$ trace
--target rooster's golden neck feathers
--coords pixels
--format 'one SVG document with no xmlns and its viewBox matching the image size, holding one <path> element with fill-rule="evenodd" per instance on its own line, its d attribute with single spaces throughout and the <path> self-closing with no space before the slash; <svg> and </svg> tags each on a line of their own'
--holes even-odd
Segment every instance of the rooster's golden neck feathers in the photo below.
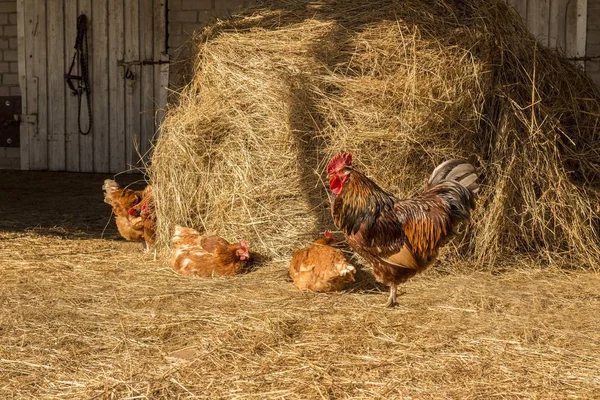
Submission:
<svg viewBox="0 0 600 400">
<path fill-rule="evenodd" d="M 345 183 L 343 189 L 333 202 L 332 213 L 335 224 L 348 235 L 358 232 L 362 224 L 368 227 L 374 224 L 376 219 L 383 213 L 388 213 L 393 214 L 394 210 L 394 204 L 396 200 L 394 196 L 386 192 L 371 180 L 361 173 L 355 170 L 351 170 Z"/>
</svg>

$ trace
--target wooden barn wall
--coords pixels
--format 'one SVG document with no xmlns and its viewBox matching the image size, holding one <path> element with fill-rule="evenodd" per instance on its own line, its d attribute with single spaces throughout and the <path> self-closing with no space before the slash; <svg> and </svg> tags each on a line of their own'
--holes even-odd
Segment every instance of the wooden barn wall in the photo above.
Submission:
<svg viewBox="0 0 600 400">
<path fill-rule="evenodd" d="M 531 33 L 543 44 L 551 48 L 556 48 L 568 57 L 575 58 L 582 58 L 586 56 L 587 18 L 588 0 L 506 0 L 507 4 L 511 5 L 521 16 L 525 21 Z"/>
<path fill-rule="evenodd" d="M 165 0 L 14 0 L 17 4 L 19 63 L 19 81 L 23 97 L 23 121 L 21 125 L 21 168 L 93 172 L 119 172 L 139 165 L 139 153 L 146 153 L 155 134 L 167 100 L 166 81 L 170 80 L 171 86 L 177 86 L 186 80 L 184 68 L 170 69 L 168 64 L 138 64 L 141 59 L 161 61 L 186 59 L 189 55 L 185 44 L 191 35 L 215 15 L 227 15 L 253 2 L 249 0 L 168 0 L 168 28 L 164 16 Z M 523 17 L 532 33 L 544 44 L 558 49 L 569 57 L 581 58 L 580 64 L 596 82 L 600 85 L 600 0 L 505 0 Z M 90 136 L 79 135 L 77 125 L 77 98 L 71 95 L 62 78 L 72 59 L 77 15 L 84 11 L 89 17 L 90 76 L 92 83 L 92 107 L 94 122 Z M 134 81 L 123 77 L 128 65 L 135 76 Z M 164 31 L 169 28 L 168 54 L 165 54 Z M 175 61 L 174 66 L 186 65 Z"/>
<path fill-rule="evenodd" d="M 166 44 L 166 0 L 17 0 L 19 44 L 19 76 L 23 97 L 23 114 L 21 126 L 21 169 L 85 172 L 119 172 L 141 166 L 140 157 L 149 151 L 165 106 L 168 81 L 168 58 Z M 79 132 L 78 96 L 72 95 L 65 82 L 64 76 L 73 59 L 77 17 L 83 12 L 88 18 L 89 74 L 91 86 L 92 127 L 89 134 L 84 135 Z M 84 95 L 81 107 L 81 123 L 84 130 L 88 127 L 87 106 Z M 131 80 L 125 77 L 127 69 Z"/>
<path fill-rule="evenodd" d="M 586 56 L 588 59 L 586 62 L 586 71 L 591 78 L 595 81 L 598 86 L 600 86 L 600 0 L 588 0 L 588 13 L 587 11 L 588 19 L 587 27 L 586 50 Z"/>
</svg>

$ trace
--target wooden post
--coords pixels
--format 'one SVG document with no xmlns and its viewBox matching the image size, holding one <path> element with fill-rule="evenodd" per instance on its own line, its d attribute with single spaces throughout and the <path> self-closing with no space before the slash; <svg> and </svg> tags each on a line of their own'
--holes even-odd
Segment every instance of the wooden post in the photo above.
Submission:
<svg viewBox="0 0 600 400">
<path fill-rule="evenodd" d="M 21 93 L 21 115 L 28 115 L 27 70 L 27 56 L 26 46 L 28 42 L 25 37 L 26 35 L 26 17 L 25 13 L 24 0 L 17 0 L 17 30 L 18 52 L 18 65 L 19 81 Z M 30 125 L 21 121 L 20 126 L 20 166 L 22 170 L 26 170 L 30 169 L 30 129 Z"/>
</svg>

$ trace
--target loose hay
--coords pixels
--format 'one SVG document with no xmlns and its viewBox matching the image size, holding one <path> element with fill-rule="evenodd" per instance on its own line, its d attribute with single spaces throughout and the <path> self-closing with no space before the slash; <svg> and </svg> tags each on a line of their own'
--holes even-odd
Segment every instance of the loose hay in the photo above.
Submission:
<svg viewBox="0 0 600 400">
<path fill-rule="evenodd" d="M 415 278 L 404 286 L 400 309 L 390 310 L 381 306 L 385 298 L 369 274 L 360 270 L 356 285 L 344 293 L 320 294 L 298 291 L 286 279 L 285 263 L 269 263 L 248 274 L 224 279 L 192 279 L 176 274 L 165 261 L 152 262 L 152 254 L 144 254 L 139 243 L 121 241 L 100 189 L 105 175 L 10 171 L 0 173 L 0 194 L 0 207 L 4 212 L 0 225 L 0 399 L 328 399 L 494 399 L 600 399 L 600 318 L 599 273 L 514 266 L 505 274 L 464 271 L 447 275 L 435 270 Z M 101 238 L 106 221 L 112 221 Z"/>
<path fill-rule="evenodd" d="M 590 272 L 564 274 L 546 270 L 513 271 L 500 277 L 484 273 L 457 275 L 426 274 L 410 282 L 400 300 L 405 308 L 391 311 L 381 306 L 383 294 L 373 290 L 320 295 L 298 291 L 284 277 L 282 265 L 272 264 L 249 275 L 226 279 L 191 279 L 176 275 L 167 264 L 140 257 L 139 245 L 96 239 L 74 240 L 67 230 L 63 239 L 32 231 L 24 233 L 0 233 L 1 290 L 0 333 L 0 397 L 8 399 L 122 399 L 126 398 L 301 399 L 325 398 L 360 399 L 419 398 L 504 399 L 559 398 L 587 399 L 600 397 L 600 360 L 598 356 L 598 275 Z M 21 260 L 14 261 L 15 247 L 20 250 Z"/>
<path fill-rule="evenodd" d="M 600 107 L 598 90 L 583 73 L 558 54 L 538 45 L 515 13 L 502 2 L 485 0 L 393 1 L 364 2 L 359 0 L 314 2 L 281 0 L 267 2 L 231 19 L 210 24 L 198 39 L 194 79 L 181 93 L 179 104 L 168 112 L 152 161 L 151 175 L 156 191 L 160 243 L 166 244 L 174 223 L 196 226 L 234 240 L 249 238 L 251 247 L 274 258 L 286 257 L 325 228 L 332 228 L 323 171 L 327 158 L 341 150 L 352 151 L 360 168 L 389 190 L 403 197 L 418 191 L 435 165 L 453 156 L 471 159 L 481 170 L 484 183 L 477 212 L 468 233 L 446 253 L 448 262 L 468 261 L 486 265 L 527 253 L 550 262 L 579 267 L 593 266 L 600 255 L 598 236 L 600 146 L 597 130 Z"/>
</svg>

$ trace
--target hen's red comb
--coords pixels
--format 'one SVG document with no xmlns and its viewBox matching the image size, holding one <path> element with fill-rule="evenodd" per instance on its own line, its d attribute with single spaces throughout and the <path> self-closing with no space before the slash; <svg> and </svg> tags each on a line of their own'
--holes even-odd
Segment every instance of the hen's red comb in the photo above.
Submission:
<svg viewBox="0 0 600 400">
<path fill-rule="evenodd" d="M 246 240 L 241 240 L 240 243 L 240 247 L 247 252 L 248 252 L 248 244 Z"/>
<path fill-rule="evenodd" d="M 352 166 L 352 154 L 347 152 L 342 152 L 332 158 L 328 165 L 327 170 L 327 175 L 332 175 L 336 171 L 346 166 Z"/>
<path fill-rule="evenodd" d="M 134 207 L 132 207 L 128 210 L 128 214 L 131 216 L 133 216 L 135 212 L 135 211 Z"/>
<path fill-rule="evenodd" d="M 334 236 L 331 231 L 327 230 L 325 230 L 323 234 L 325 238 L 332 239 L 334 239 Z"/>
</svg>

